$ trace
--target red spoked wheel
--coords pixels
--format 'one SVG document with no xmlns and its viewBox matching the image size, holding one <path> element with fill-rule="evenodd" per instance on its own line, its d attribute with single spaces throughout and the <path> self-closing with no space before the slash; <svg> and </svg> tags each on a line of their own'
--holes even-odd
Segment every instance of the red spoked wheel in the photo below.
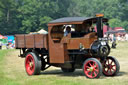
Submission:
<svg viewBox="0 0 128 85">
<path fill-rule="evenodd" d="M 105 62 L 104 60 L 103 73 L 105 76 L 114 76 L 119 72 L 120 68 L 119 61 L 118 63 L 117 59 L 111 56 L 108 56 L 106 60 Z"/>
<path fill-rule="evenodd" d="M 93 58 L 90 58 L 86 60 L 83 65 L 83 69 L 84 73 L 87 78 L 92 78 L 90 79 L 95 78 L 99 78 L 102 73 L 102 65 L 101 64 L 97 59 Z"/>
<path fill-rule="evenodd" d="M 40 73 L 41 65 L 41 60 L 40 59 L 35 53 L 31 52 L 27 54 L 25 61 L 25 68 L 28 75 L 36 75 Z"/>
<path fill-rule="evenodd" d="M 29 53 L 26 57 L 26 63 L 25 61 L 26 70 L 29 75 L 32 75 L 34 72 L 35 67 L 35 63 L 32 55 L 30 54 Z"/>
</svg>

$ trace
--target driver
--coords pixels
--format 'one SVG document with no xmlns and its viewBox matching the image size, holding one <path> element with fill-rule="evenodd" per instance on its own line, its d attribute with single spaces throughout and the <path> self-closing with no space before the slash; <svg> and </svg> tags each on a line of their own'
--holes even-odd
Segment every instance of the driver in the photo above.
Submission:
<svg viewBox="0 0 128 85">
<path fill-rule="evenodd" d="M 64 31 L 64 36 L 67 36 L 71 31 L 71 27 L 69 26 L 67 26 L 65 32 Z"/>
<path fill-rule="evenodd" d="M 94 28 L 92 27 L 92 23 L 89 23 L 85 24 L 85 32 L 87 33 L 94 32 Z"/>
</svg>

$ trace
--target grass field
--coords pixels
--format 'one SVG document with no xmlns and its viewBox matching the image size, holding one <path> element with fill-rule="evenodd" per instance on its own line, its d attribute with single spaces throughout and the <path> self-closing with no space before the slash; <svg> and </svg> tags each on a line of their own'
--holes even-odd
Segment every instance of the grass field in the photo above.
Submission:
<svg viewBox="0 0 128 85">
<path fill-rule="evenodd" d="M 82 70 L 77 70 L 73 73 L 69 73 L 65 74 L 60 70 L 60 68 L 51 67 L 47 70 L 43 72 L 41 72 L 41 75 L 32 76 L 28 76 L 25 71 L 24 64 L 24 58 L 22 58 L 18 57 L 19 51 L 20 50 L 1 50 L 0 53 L 0 85 L 128 85 L 128 42 L 119 42 L 117 46 L 117 49 L 112 49 L 110 55 L 115 56 L 119 62 L 120 64 L 120 71 L 118 75 L 113 77 L 106 77 L 102 75 L 99 79 L 87 79 L 82 72 Z"/>
</svg>

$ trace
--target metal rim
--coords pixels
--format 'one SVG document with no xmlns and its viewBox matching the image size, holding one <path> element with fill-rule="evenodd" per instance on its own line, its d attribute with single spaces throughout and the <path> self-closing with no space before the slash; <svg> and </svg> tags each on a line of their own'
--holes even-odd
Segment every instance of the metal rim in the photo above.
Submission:
<svg viewBox="0 0 128 85">
<path fill-rule="evenodd" d="M 97 77 L 99 73 L 99 69 L 98 65 L 95 61 L 91 60 L 87 61 L 87 62 L 84 66 L 84 73 L 85 73 L 87 77 L 92 78 L 93 78 Z"/>
<path fill-rule="evenodd" d="M 113 75 L 116 71 L 116 65 L 115 61 L 109 58 L 104 62 L 104 66 L 103 70 L 104 74 L 109 76 Z"/>
<path fill-rule="evenodd" d="M 29 53 L 26 57 L 25 66 L 26 67 L 26 71 L 28 74 L 29 75 L 33 75 L 35 67 L 35 62 L 33 56 L 30 54 Z"/>
</svg>

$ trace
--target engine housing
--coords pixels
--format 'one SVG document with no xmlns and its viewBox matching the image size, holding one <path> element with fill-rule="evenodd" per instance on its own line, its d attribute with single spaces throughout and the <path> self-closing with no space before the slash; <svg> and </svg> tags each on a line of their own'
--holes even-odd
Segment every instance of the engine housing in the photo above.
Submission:
<svg viewBox="0 0 128 85">
<path fill-rule="evenodd" d="M 91 50 L 90 51 L 92 55 L 92 56 L 99 57 L 104 57 L 109 55 L 110 51 L 110 47 L 106 41 L 95 41 L 91 46 Z"/>
</svg>

